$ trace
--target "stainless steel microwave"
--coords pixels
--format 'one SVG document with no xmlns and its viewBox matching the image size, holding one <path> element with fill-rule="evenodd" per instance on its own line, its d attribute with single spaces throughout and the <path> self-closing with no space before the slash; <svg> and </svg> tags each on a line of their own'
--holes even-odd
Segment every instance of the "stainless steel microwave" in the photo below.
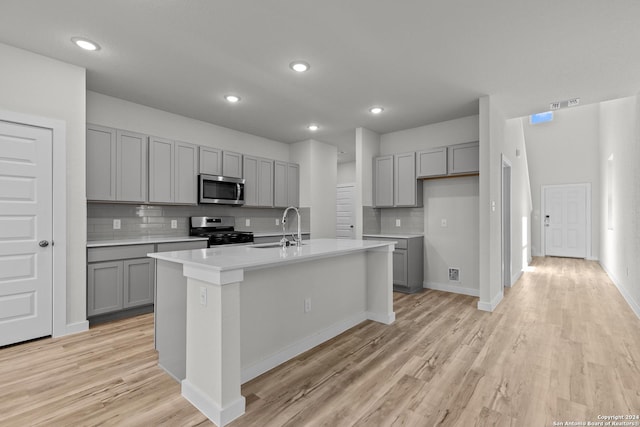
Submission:
<svg viewBox="0 0 640 427">
<path fill-rule="evenodd" d="M 242 205 L 245 203 L 244 196 L 244 190 L 245 180 L 240 178 L 226 177 L 224 176 L 199 174 L 199 204 L 215 204 Z"/>
</svg>

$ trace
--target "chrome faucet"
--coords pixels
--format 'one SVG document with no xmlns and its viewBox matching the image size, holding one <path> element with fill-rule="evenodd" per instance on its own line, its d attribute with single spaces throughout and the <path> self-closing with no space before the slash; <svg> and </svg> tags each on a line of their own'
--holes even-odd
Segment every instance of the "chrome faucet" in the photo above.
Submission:
<svg viewBox="0 0 640 427">
<path fill-rule="evenodd" d="M 283 247 L 290 245 L 286 238 L 285 233 L 286 235 L 285 227 L 287 220 L 287 215 L 290 210 L 295 210 L 297 217 L 297 236 L 293 236 L 295 240 L 290 244 L 297 245 L 301 245 L 302 238 L 301 237 L 301 219 L 299 211 L 296 207 L 292 206 L 286 208 L 283 214 L 282 220 L 282 224 L 283 236 L 280 242 Z"/>
</svg>

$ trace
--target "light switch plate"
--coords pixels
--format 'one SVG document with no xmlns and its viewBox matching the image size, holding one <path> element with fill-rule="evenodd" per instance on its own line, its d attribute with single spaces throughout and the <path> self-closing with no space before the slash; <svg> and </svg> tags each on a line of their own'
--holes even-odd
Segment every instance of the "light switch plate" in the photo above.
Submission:
<svg viewBox="0 0 640 427">
<path fill-rule="evenodd" d="M 121 220 L 119 219 L 114 219 L 113 222 L 113 229 L 121 229 Z"/>
<path fill-rule="evenodd" d="M 246 227 L 250 227 L 251 225 L 251 221 L 248 217 L 246 220 L 245 218 L 245 225 Z"/>
<path fill-rule="evenodd" d="M 177 220 L 171 220 L 171 228 L 173 229 L 177 229 Z"/>
<path fill-rule="evenodd" d="M 401 227 L 401 219 L 396 219 L 395 222 L 395 226 L 397 227 Z"/>
<path fill-rule="evenodd" d="M 280 225 L 280 219 L 276 218 L 275 220 L 275 224 L 276 226 Z"/>
</svg>

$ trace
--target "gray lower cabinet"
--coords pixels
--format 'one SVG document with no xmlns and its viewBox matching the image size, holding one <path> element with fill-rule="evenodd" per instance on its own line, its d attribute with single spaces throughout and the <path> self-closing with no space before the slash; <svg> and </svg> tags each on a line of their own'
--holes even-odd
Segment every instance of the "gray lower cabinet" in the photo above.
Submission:
<svg viewBox="0 0 640 427">
<path fill-rule="evenodd" d="M 122 261 L 115 261 L 113 262 L 102 262 L 88 265 L 87 316 L 91 316 L 108 313 L 123 309 L 123 265 Z"/>
<path fill-rule="evenodd" d="M 413 236 L 405 238 L 375 237 L 364 236 L 363 240 L 372 240 L 393 241 L 397 241 L 393 255 L 393 285 L 394 291 L 406 293 L 415 293 L 423 290 L 424 272 L 424 240 L 423 236 Z"/>
<path fill-rule="evenodd" d="M 123 307 L 125 309 L 154 303 L 154 278 L 155 264 L 151 258 L 128 260 L 123 261 Z"/>
</svg>

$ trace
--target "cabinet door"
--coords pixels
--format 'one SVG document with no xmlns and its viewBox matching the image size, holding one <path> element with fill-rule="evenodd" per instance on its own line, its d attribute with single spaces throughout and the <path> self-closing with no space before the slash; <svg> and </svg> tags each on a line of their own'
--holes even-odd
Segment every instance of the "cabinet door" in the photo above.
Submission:
<svg viewBox="0 0 640 427">
<path fill-rule="evenodd" d="M 151 137 L 149 144 L 149 201 L 160 203 L 172 203 L 174 200 L 174 142 L 172 141 L 156 137 Z"/>
<path fill-rule="evenodd" d="M 447 147 L 441 147 L 417 152 L 417 178 L 444 176 L 447 174 Z"/>
<path fill-rule="evenodd" d="M 243 158 L 243 176 L 245 180 L 244 195 L 245 193 L 245 206 L 258 206 L 258 158 L 244 155 Z"/>
<path fill-rule="evenodd" d="M 86 196 L 88 200 L 116 200 L 116 130 L 96 125 L 87 125 L 86 142 Z"/>
<path fill-rule="evenodd" d="M 274 166 L 274 207 L 285 208 L 289 206 L 288 189 L 288 174 L 289 164 L 281 161 L 275 161 Z"/>
<path fill-rule="evenodd" d="M 218 149 L 214 148 L 200 146 L 199 149 L 199 174 L 222 175 L 222 151 Z"/>
<path fill-rule="evenodd" d="M 479 142 L 472 142 L 470 143 L 461 144 L 450 146 L 448 148 L 448 172 L 450 175 L 455 174 L 460 174 L 475 173 L 479 172 Z"/>
<path fill-rule="evenodd" d="M 415 153 L 411 153 L 399 154 L 394 156 L 395 163 L 394 166 L 394 206 L 417 206 L 417 181 L 415 171 Z"/>
<path fill-rule="evenodd" d="M 143 258 L 123 261 L 123 289 L 124 293 L 123 300 L 123 308 L 127 308 L 150 304 L 154 303 L 154 270 L 155 264 L 153 259 L 149 258 Z"/>
<path fill-rule="evenodd" d="M 407 286 L 408 284 L 407 275 L 408 271 L 407 260 L 407 251 L 400 249 L 395 249 L 393 253 L 393 284 L 397 286 Z"/>
<path fill-rule="evenodd" d="M 148 136 L 128 131 L 117 130 L 117 201 L 124 201 L 145 202 L 147 199 L 148 186 L 147 182 L 148 176 L 147 166 L 148 160 Z"/>
<path fill-rule="evenodd" d="M 116 261 L 114 262 L 108 262 L 89 264 L 88 267 L 87 312 L 87 316 L 91 316 L 121 310 L 123 307 L 123 265 L 122 261 Z"/>
<path fill-rule="evenodd" d="M 197 146 L 187 143 L 176 141 L 174 149 L 174 202 L 182 204 L 197 204 Z"/>
<path fill-rule="evenodd" d="M 299 183 L 300 179 L 299 164 L 288 163 L 287 180 L 287 195 L 288 201 L 286 205 L 291 206 L 299 207 L 300 204 L 299 199 Z"/>
<path fill-rule="evenodd" d="M 273 207 L 274 201 L 274 161 L 267 159 L 258 159 L 258 206 L 265 207 Z"/>
<path fill-rule="evenodd" d="M 394 162 L 393 155 L 385 156 L 374 158 L 374 184 L 373 188 L 374 194 L 373 201 L 375 207 L 392 207 L 394 202 L 393 190 L 394 190 L 393 180 L 394 176 L 393 170 Z"/>
<path fill-rule="evenodd" d="M 230 177 L 243 178 L 243 154 L 227 151 L 223 151 L 222 164 L 222 175 Z"/>
</svg>

